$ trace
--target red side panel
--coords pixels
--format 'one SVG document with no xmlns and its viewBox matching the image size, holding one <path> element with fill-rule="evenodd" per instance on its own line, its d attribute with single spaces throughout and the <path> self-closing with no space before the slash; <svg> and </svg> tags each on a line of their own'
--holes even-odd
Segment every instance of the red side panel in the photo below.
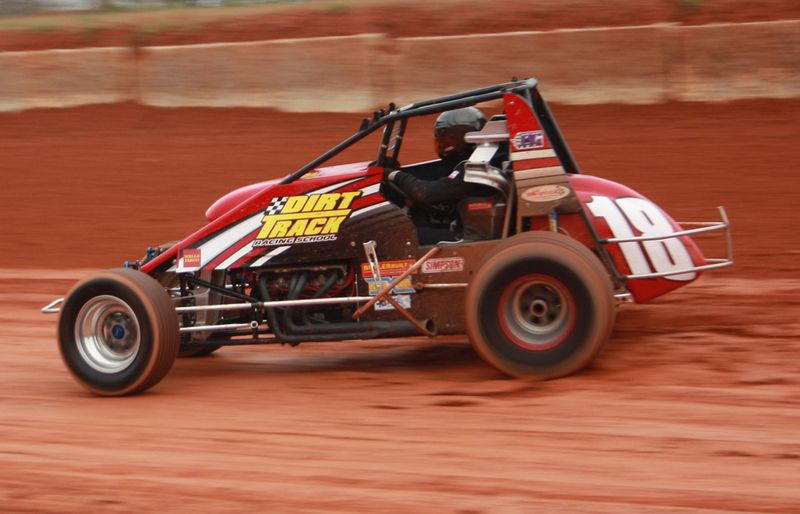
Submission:
<svg viewBox="0 0 800 514">
<path fill-rule="evenodd" d="M 554 167 L 560 167 L 560 163 L 550 142 L 527 101 L 518 95 L 507 92 L 504 96 L 504 104 L 510 141 L 510 153 L 514 170 L 535 169 Z"/>
<path fill-rule="evenodd" d="M 586 175 L 569 175 L 570 181 L 589 219 L 600 238 L 623 238 L 643 236 L 667 236 L 682 229 L 674 220 L 654 203 L 631 189 L 614 182 Z M 705 260 L 700 250 L 688 235 L 657 240 L 606 244 L 606 248 L 620 273 L 626 275 L 638 275 L 681 270 L 705 264 Z M 690 272 L 666 277 L 634 279 L 627 280 L 626 285 L 637 302 L 645 302 L 689 283 L 699 277 L 700 272 Z M 573 237 L 592 247 L 594 243 L 580 217 L 576 215 L 561 216 L 558 224 Z"/>
<path fill-rule="evenodd" d="M 273 248 L 255 246 L 254 241 L 263 230 L 265 214 L 269 214 L 273 206 L 299 195 L 327 195 L 328 201 L 349 191 L 359 191 L 359 195 L 349 195 L 352 205 L 348 205 L 347 216 L 356 211 L 370 206 L 384 199 L 377 193 L 382 169 L 367 169 L 365 162 L 359 164 L 315 170 L 302 179 L 282 185 L 272 181 L 257 184 L 236 190 L 217 201 L 207 212 L 211 222 L 141 267 L 142 272 L 150 273 L 158 269 L 166 269 L 174 263 L 179 271 L 195 271 L 199 269 L 229 268 L 238 265 L 259 254 L 269 253 Z M 194 252 L 200 250 L 200 264 L 189 266 L 184 258 L 184 249 Z M 192 257 L 192 263 L 198 258 Z"/>
</svg>

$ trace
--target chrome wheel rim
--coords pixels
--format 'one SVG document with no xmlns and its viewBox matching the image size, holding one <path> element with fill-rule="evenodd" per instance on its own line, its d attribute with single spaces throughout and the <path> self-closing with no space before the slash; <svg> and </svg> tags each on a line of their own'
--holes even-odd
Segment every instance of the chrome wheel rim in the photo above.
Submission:
<svg viewBox="0 0 800 514">
<path fill-rule="evenodd" d="M 129 367 L 138 354 L 140 346 L 140 331 L 138 319 L 129 305 L 117 297 L 106 295 L 91 298 L 79 311 L 75 327 L 75 337 L 78 349 L 84 361 L 95 370 L 107 374 L 117 373 Z"/>
<path fill-rule="evenodd" d="M 561 289 L 551 282 L 536 278 L 532 278 L 515 284 L 507 296 L 504 308 L 504 315 L 507 326 L 515 337 L 517 342 L 533 349 L 544 349 L 558 343 L 566 334 L 570 328 L 571 305 L 569 300 Z"/>
</svg>

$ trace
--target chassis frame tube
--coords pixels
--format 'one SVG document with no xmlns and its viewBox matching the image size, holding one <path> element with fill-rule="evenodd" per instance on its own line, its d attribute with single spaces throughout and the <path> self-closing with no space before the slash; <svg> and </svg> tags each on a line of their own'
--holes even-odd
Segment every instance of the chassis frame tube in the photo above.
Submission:
<svg viewBox="0 0 800 514">
<path fill-rule="evenodd" d="M 357 296 L 353 297 L 308 299 L 287 300 L 261 301 L 247 303 L 225 304 L 176 307 L 177 313 L 220 310 L 247 310 L 255 308 L 290 307 L 297 307 L 319 305 L 330 305 L 365 302 L 370 300 L 374 297 L 366 296 Z"/>
</svg>

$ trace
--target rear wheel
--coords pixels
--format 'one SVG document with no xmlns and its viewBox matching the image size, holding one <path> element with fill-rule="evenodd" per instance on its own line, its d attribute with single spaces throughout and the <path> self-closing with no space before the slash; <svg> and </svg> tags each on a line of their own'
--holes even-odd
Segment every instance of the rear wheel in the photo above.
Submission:
<svg viewBox="0 0 800 514">
<path fill-rule="evenodd" d="M 59 320 L 59 347 L 64 362 L 80 384 L 94 393 L 107 396 L 115 396 L 139 393 L 157 384 L 172 367 L 179 348 L 179 330 L 177 316 L 167 293 L 157 281 L 144 273 L 129 269 L 112 269 L 91 276 L 78 283 L 65 299 Z"/>
<path fill-rule="evenodd" d="M 571 374 L 585 367 L 597 353 L 608 338 L 613 328 L 615 312 L 612 286 L 606 269 L 586 247 L 565 236 L 548 232 L 533 232 L 519 235 L 500 243 L 486 258 L 476 273 L 468 291 L 466 300 L 467 332 L 476 351 L 488 362 L 501 371 L 513 376 L 542 379 L 551 379 Z"/>
</svg>

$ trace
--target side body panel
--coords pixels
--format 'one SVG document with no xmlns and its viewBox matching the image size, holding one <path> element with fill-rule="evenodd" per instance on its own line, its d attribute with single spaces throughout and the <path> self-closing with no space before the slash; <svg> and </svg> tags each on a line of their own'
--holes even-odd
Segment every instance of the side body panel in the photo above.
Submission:
<svg viewBox="0 0 800 514">
<path fill-rule="evenodd" d="M 677 271 L 706 264 L 702 253 L 689 236 L 668 237 L 673 233 L 683 230 L 670 216 L 654 203 L 630 188 L 608 180 L 586 175 L 570 175 L 570 182 L 580 201 L 586 217 L 592 224 L 596 233 L 601 239 L 622 238 L 642 236 L 664 236 L 664 238 L 645 241 L 610 243 L 604 245 L 620 275 L 642 275 Z M 624 281 L 626 286 L 637 302 L 645 302 L 692 282 L 700 276 L 700 272 L 690 272 L 655 278 L 630 278 Z M 559 226 L 591 248 L 596 246 L 580 216 L 563 216 Z"/>
<path fill-rule="evenodd" d="M 526 95 L 505 93 L 504 99 L 516 195 L 517 231 L 558 229 L 592 249 L 603 259 L 615 279 L 623 284 L 637 302 L 645 302 L 691 282 L 699 276 L 699 272 L 680 273 L 661 277 L 643 278 L 647 275 L 669 273 L 707 264 L 702 254 L 689 236 L 668 236 L 682 229 L 673 219 L 655 204 L 633 190 L 611 181 L 581 174 L 579 169 L 546 103 L 535 90 Z M 655 238 L 647 241 L 605 242 L 609 239 L 623 239 L 632 237 Z"/>
<path fill-rule="evenodd" d="M 141 267 L 144 272 L 170 271 L 185 272 L 205 270 L 221 270 L 277 264 L 284 262 L 303 263 L 350 256 L 360 251 L 352 237 L 342 237 L 349 232 L 363 232 L 364 221 L 371 219 L 371 214 L 389 204 L 379 192 L 382 169 L 362 169 L 319 175 L 285 184 L 269 182 L 243 188 L 221 199 L 210 210 L 211 222 Z M 413 228 L 409 220 L 405 232 Z M 416 233 L 411 244 L 416 248 Z M 227 213 L 219 213 L 232 204 Z"/>
</svg>

